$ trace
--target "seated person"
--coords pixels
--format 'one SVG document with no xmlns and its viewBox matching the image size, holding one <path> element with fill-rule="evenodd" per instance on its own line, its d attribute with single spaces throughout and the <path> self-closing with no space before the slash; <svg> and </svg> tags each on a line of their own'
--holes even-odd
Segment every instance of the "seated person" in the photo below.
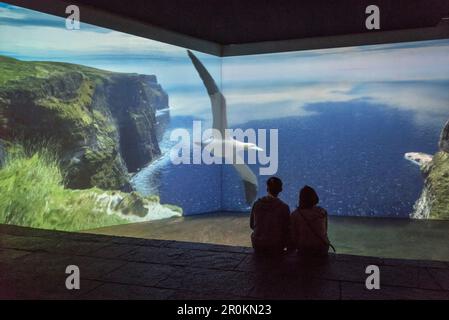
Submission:
<svg viewBox="0 0 449 320">
<path fill-rule="evenodd" d="M 272 177 L 267 180 L 267 195 L 257 200 L 253 205 L 250 218 L 250 226 L 253 231 L 251 237 L 253 247 L 256 253 L 279 254 L 283 252 L 288 243 L 289 239 L 290 210 L 287 204 L 286 204 L 277 197 L 282 190 L 282 181 L 276 177 Z"/>
<path fill-rule="evenodd" d="M 299 200 L 299 207 L 292 213 L 291 218 L 292 246 L 298 250 L 298 254 L 309 256 L 326 256 L 331 245 L 328 238 L 327 233 L 328 222 L 326 210 L 318 206 L 319 198 L 314 189 L 308 186 L 304 186 L 300 191 Z"/>
</svg>

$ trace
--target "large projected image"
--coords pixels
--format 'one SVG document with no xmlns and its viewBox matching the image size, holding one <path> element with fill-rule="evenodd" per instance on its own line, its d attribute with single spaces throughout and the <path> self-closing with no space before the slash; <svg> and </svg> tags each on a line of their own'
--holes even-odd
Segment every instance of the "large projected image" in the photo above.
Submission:
<svg viewBox="0 0 449 320">
<path fill-rule="evenodd" d="M 78 30 L 66 30 L 65 19 L 3 4 L 0 9 L 0 222 L 37 227 L 70 230 L 80 230 L 115 224 L 153 220 L 192 213 L 220 210 L 221 169 L 210 165 L 199 170 L 194 166 L 172 166 L 168 154 L 172 143 L 169 139 L 171 129 L 183 127 L 190 129 L 194 120 L 204 120 L 199 110 L 210 109 L 207 94 L 203 96 L 204 87 L 192 65 L 185 49 L 85 24 Z M 213 76 L 219 80 L 220 58 L 197 53 Z M 207 194 L 201 190 L 204 185 L 209 185 Z"/>
<path fill-rule="evenodd" d="M 275 174 L 285 182 L 281 197 L 293 209 L 298 205 L 298 190 L 305 184 L 315 187 L 322 201 L 330 215 L 449 219 L 449 102 L 449 40 L 342 48 L 221 58 L 83 23 L 80 30 L 66 30 L 64 19 L 0 3 L 0 223 L 66 230 L 82 230 L 117 224 L 146 221 L 219 211 L 249 211 L 254 200 L 265 194 L 265 180 Z M 221 144 L 242 147 L 240 155 L 245 164 L 226 164 L 226 156 L 220 152 Z M 212 127 L 222 134 L 226 128 L 243 132 L 240 138 L 222 140 L 202 134 Z M 209 165 L 203 160 L 205 154 L 215 156 L 217 161 Z M 173 160 L 173 148 L 180 148 L 176 155 L 186 160 L 179 163 Z M 256 132 L 257 141 L 251 141 L 245 133 Z M 251 152 L 255 154 L 256 164 L 247 161 Z M 267 131 L 266 141 L 261 141 L 258 133 Z M 181 139 L 180 131 L 189 136 L 187 140 Z M 195 159 L 198 149 L 202 158 Z"/>
<path fill-rule="evenodd" d="M 381 45 L 223 58 L 222 83 L 228 104 L 228 112 L 231 126 L 243 128 L 279 128 L 279 168 L 277 174 L 284 182 L 283 197 L 291 207 L 296 207 L 299 188 L 307 184 L 316 188 L 323 203 L 332 215 L 449 219 L 448 139 L 449 125 L 445 125 L 449 117 L 449 40 Z M 238 210 L 240 206 L 235 200 L 240 191 L 233 172 L 225 167 L 223 181 L 223 206 L 229 210 Z M 266 177 L 259 176 L 259 185 L 263 186 Z"/>
</svg>

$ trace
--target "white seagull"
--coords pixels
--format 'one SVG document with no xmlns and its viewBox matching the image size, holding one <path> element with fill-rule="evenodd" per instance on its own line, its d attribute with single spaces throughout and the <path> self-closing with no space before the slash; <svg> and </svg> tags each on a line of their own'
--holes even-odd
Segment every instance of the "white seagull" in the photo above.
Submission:
<svg viewBox="0 0 449 320">
<path fill-rule="evenodd" d="M 212 127 L 220 132 L 222 138 L 214 137 L 202 142 L 202 144 L 207 144 L 206 148 L 214 151 L 214 156 L 228 158 L 225 152 L 226 148 L 232 148 L 233 152 L 233 159 L 229 159 L 238 173 L 243 182 L 245 191 L 246 204 L 251 205 L 257 196 L 258 184 L 256 175 L 251 170 L 244 162 L 242 158 L 238 155 L 238 151 L 249 150 L 263 151 L 264 150 L 253 143 L 248 143 L 236 140 L 226 135 L 224 130 L 228 128 L 227 119 L 226 103 L 225 98 L 218 88 L 214 80 L 202 63 L 190 50 L 186 50 L 193 64 L 204 84 L 207 90 L 211 103 L 213 122 Z"/>
</svg>

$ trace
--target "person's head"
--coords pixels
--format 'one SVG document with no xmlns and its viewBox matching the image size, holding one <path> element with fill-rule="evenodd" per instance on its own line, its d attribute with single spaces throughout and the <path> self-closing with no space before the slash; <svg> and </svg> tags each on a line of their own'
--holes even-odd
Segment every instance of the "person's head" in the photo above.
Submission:
<svg viewBox="0 0 449 320">
<path fill-rule="evenodd" d="M 299 197 L 299 204 L 300 208 L 305 208 L 303 209 L 311 208 L 317 205 L 319 201 L 319 198 L 315 190 L 311 187 L 306 185 L 300 190 Z"/>
<path fill-rule="evenodd" d="M 275 197 L 279 196 L 278 195 L 282 190 L 282 180 L 276 177 L 270 177 L 267 181 L 267 192 L 271 195 Z"/>
</svg>

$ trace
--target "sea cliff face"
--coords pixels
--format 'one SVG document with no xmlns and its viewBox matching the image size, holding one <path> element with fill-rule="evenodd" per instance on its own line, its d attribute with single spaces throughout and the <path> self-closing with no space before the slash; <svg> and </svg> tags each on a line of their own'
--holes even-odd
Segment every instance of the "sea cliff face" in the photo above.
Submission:
<svg viewBox="0 0 449 320">
<path fill-rule="evenodd" d="M 415 204 L 414 211 L 411 215 L 412 218 L 439 219 L 449 219 L 449 120 L 442 131 L 439 143 L 439 151 L 433 157 L 432 161 L 421 167 L 424 178 L 424 187 L 421 195 Z"/>
<path fill-rule="evenodd" d="M 441 135 L 439 145 L 440 150 L 445 152 L 449 153 L 449 119 L 441 133 Z"/>
<path fill-rule="evenodd" d="M 129 173 L 134 172 L 148 163 L 160 154 L 157 138 L 156 121 L 156 111 L 168 108 L 168 97 L 153 75 L 126 74 L 110 72 L 73 64 L 46 62 L 26 62 L 0 56 L 0 139 L 7 141 L 24 141 L 32 145 L 46 143 L 57 150 L 66 175 L 65 182 L 68 187 L 78 189 L 96 187 L 107 189 L 126 189 L 129 185 Z"/>
<path fill-rule="evenodd" d="M 168 117 L 168 97 L 153 75 L 126 74 L 110 72 L 73 64 L 49 62 L 26 62 L 0 56 L 0 223 L 13 224 L 40 228 L 76 231 L 124 223 L 153 220 L 182 215 L 182 209 L 173 205 L 160 203 L 156 195 L 143 196 L 136 192 L 130 192 L 129 174 L 144 166 L 160 154 L 157 137 L 160 133 L 160 119 L 156 120 L 156 112 L 163 109 Z"/>
</svg>

